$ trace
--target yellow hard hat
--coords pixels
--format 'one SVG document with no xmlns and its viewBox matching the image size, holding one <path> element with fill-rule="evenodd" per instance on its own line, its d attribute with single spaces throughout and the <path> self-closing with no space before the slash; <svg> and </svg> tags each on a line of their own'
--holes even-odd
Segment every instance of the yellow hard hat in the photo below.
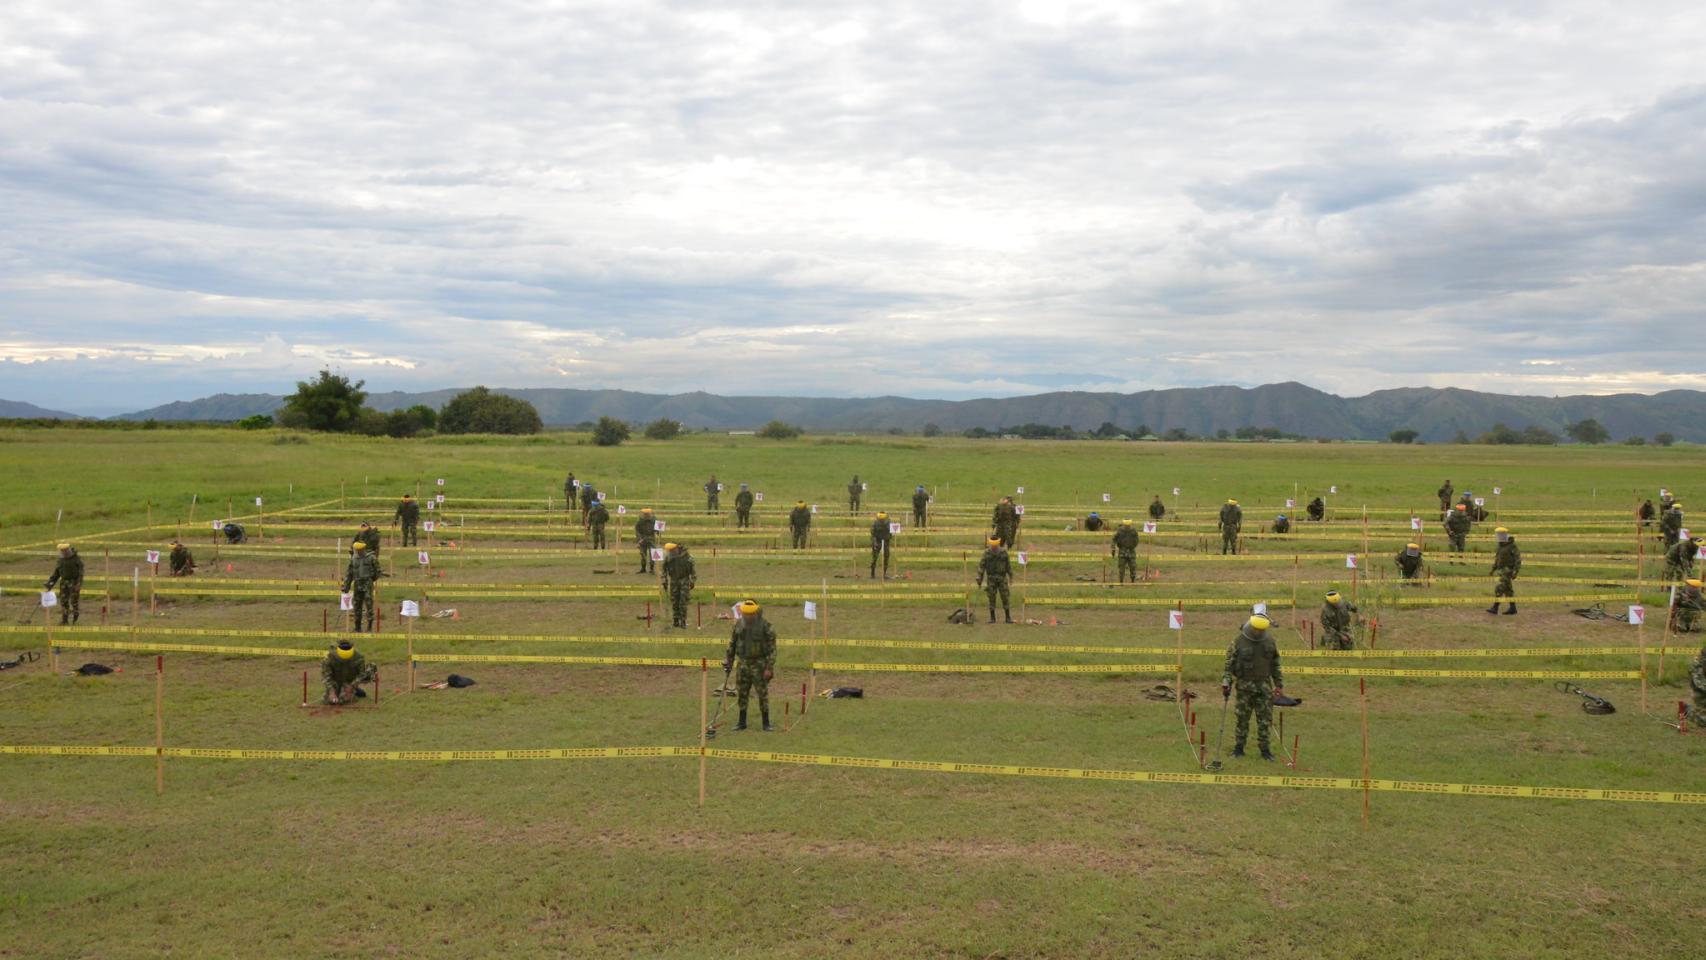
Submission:
<svg viewBox="0 0 1706 960">
<path fill-rule="evenodd" d="M 1342 603 L 1342 595 L 1336 590 L 1334 591 L 1330 591 L 1325 595 L 1325 599 L 1336 606 Z"/>
<path fill-rule="evenodd" d="M 1002 541 L 998 538 L 993 537 L 986 539 L 986 545 L 991 548 L 1000 546 Z"/>
<path fill-rule="evenodd" d="M 885 512 L 877 512 L 875 518 L 879 520 L 884 520 L 888 519 L 888 514 Z"/>
<path fill-rule="evenodd" d="M 1259 633 L 1264 632 L 1269 629 L 1271 625 L 1271 621 L 1265 616 L 1258 614 L 1250 617 L 1246 625 L 1253 631 Z"/>
<path fill-rule="evenodd" d="M 649 514 L 653 513 L 652 508 L 642 508 L 641 513 L 644 514 Z"/>
<path fill-rule="evenodd" d="M 356 651 L 353 645 L 350 641 L 341 641 L 337 644 L 336 653 L 340 659 L 351 659 L 354 655 Z"/>
<path fill-rule="evenodd" d="M 1701 588 L 1706 585 L 1700 578 L 1691 578 L 1683 582 L 1687 585 L 1696 588 Z"/>
<path fill-rule="evenodd" d="M 1235 505 L 1239 502 L 1235 499 L 1231 499 L 1229 498 L 1226 502 L 1230 505 Z"/>
<path fill-rule="evenodd" d="M 1412 542 L 1406 544 L 1406 549 L 1413 549 L 1418 550 L 1420 549 L 1420 545 L 1416 543 Z"/>
<path fill-rule="evenodd" d="M 1706 547 L 1706 537 L 1694 537 L 1692 543 L 1698 547 Z"/>
<path fill-rule="evenodd" d="M 678 544 L 671 542 L 664 543 L 663 549 L 667 552 L 675 552 L 678 548 Z"/>
<path fill-rule="evenodd" d="M 364 551 L 367 547 L 367 543 L 361 540 L 357 540 L 353 542 L 352 546 L 355 551 Z"/>
<path fill-rule="evenodd" d="M 1495 528 L 1495 534 L 1508 534 L 1509 532 L 1508 528 L 1501 526 Z"/>
<path fill-rule="evenodd" d="M 69 550 L 71 548 L 71 544 L 68 542 L 61 542 L 57 544 L 57 549 L 61 551 Z"/>
<path fill-rule="evenodd" d="M 754 600 L 749 598 L 739 602 L 738 609 L 743 616 L 749 616 L 758 613 L 761 608 L 759 604 Z"/>
<path fill-rule="evenodd" d="M 796 506 L 802 507 L 806 506 L 806 501 L 802 500 L 796 501 Z"/>
<path fill-rule="evenodd" d="M 1123 519 L 1122 522 L 1122 526 L 1130 526 L 1134 525 L 1133 520 L 1129 519 Z"/>
</svg>

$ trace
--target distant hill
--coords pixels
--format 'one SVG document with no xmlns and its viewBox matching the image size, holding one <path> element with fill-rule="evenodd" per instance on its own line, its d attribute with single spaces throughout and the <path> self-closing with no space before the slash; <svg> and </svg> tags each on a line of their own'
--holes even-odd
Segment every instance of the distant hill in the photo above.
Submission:
<svg viewBox="0 0 1706 960">
<path fill-rule="evenodd" d="M 83 418 L 73 413 L 47 409 L 25 402 L 0 399 L 0 418 L 7 419 L 57 419 L 74 420 Z"/>
<path fill-rule="evenodd" d="M 693 428 L 752 428 L 777 418 L 817 431 L 884 431 L 895 427 L 913 432 L 932 422 L 949 433 L 1033 423 L 1093 430 L 1106 421 L 1128 430 L 1145 424 L 1158 433 L 1179 427 L 1196 436 L 1245 427 L 1272 427 L 1289 434 L 1342 439 L 1385 439 L 1394 429 L 1414 429 L 1424 441 L 1449 441 L 1460 431 L 1474 437 L 1500 421 L 1518 430 L 1537 425 L 1561 434 L 1566 424 L 1588 418 L 1598 419 L 1616 439 L 1668 432 L 1683 440 L 1706 443 L 1706 391 L 1678 390 L 1653 395 L 1629 394 L 1548 398 L 1483 393 L 1452 388 L 1402 388 L 1346 399 L 1292 381 L 1251 388 L 1220 386 L 1145 391 L 1134 394 L 1061 392 L 1019 397 L 948 401 L 894 397 L 854 398 L 728 397 L 704 393 L 661 395 L 615 390 L 495 388 L 499 392 L 533 402 L 547 426 L 566 426 L 607 416 L 640 423 L 667 416 Z M 284 403 L 283 395 L 221 394 L 122 415 L 118 419 L 233 420 L 257 413 L 273 413 Z M 424 403 L 437 409 L 460 390 L 448 389 L 419 393 L 372 393 L 368 405 L 387 411 Z"/>
</svg>

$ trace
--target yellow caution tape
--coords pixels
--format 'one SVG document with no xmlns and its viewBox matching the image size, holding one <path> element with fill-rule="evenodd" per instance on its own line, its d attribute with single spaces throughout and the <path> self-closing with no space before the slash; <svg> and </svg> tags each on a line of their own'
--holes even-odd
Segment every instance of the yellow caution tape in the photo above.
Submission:
<svg viewBox="0 0 1706 960">
<path fill-rule="evenodd" d="M 1127 673 L 1172 674 L 1179 668 L 1174 664 L 1018 665 L 977 664 L 816 662 L 811 665 L 815 670 L 853 672 L 1003 673 L 1089 673 L 1108 674 Z M 1358 676 L 1470 679 L 1640 679 L 1640 671 L 1477 671 L 1358 667 L 1295 667 L 1285 671 L 1295 675 Z"/>
<path fill-rule="evenodd" d="M 414 659 L 418 662 L 439 662 L 462 663 L 472 662 L 495 663 L 546 663 L 569 664 L 594 664 L 636 666 L 702 667 L 708 658 L 680 659 L 623 657 L 600 657 L 521 655 L 477 654 L 415 654 Z"/>
<path fill-rule="evenodd" d="M 1177 669 L 1175 664 L 1096 664 L 1040 665 L 958 664 L 924 663 L 920 664 L 887 663 L 820 662 L 811 664 L 813 669 L 849 671 L 888 672 L 965 673 L 1082 673 L 1105 674 L 1147 674 L 1162 675 L 1173 674 Z"/>
<path fill-rule="evenodd" d="M 320 658 L 326 655 L 326 650 L 306 650 L 263 647 L 229 646 L 143 642 L 66 640 L 55 637 L 52 645 L 57 648 L 105 650 L 130 650 L 150 652 L 179 652 L 205 654 L 223 654 L 253 656 L 270 656 L 300 658 Z"/>
</svg>

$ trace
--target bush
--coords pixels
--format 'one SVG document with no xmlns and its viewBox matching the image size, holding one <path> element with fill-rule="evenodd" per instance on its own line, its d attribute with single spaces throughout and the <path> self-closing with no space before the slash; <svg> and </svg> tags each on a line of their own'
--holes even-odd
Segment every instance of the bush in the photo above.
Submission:
<svg viewBox="0 0 1706 960">
<path fill-rule="evenodd" d="M 274 424 L 273 416 L 266 414 L 256 414 L 239 420 L 236 425 L 240 428 L 246 430 L 259 430 L 271 428 Z"/>
<path fill-rule="evenodd" d="M 940 435 L 942 431 L 940 426 L 934 423 L 926 423 L 922 430 L 923 437 L 936 437 Z"/>
<path fill-rule="evenodd" d="M 431 431 L 437 419 L 436 412 L 423 405 L 418 405 L 405 410 L 394 411 L 387 415 L 384 430 L 385 435 L 395 438 L 409 438 Z"/>
<path fill-rule="evenodd" d="M 361 409 L 351 432 L 367 436 L 381 436 L 386 435 L 389 422 L 389 416 L 376 410 L 365 408 Z"/>
<path fill-rule="evenodd" d="M 799 437 L 803 432 L 800 427 L 778 420 L 772 420 L 759 430 L 757 435 L 764 438 L 773 439 L 791 439 Z"/>
<path fill-rule="evenodd" d="M 527 401 L 492 392 L 483 386 L 478 386 L 455 396 L 446 403 L 438 419 L 438 432 L 449 434 L 479 433 L 516 435 L 538 433 L 543 429 L 542 422 L 536 409 Z"/>
<path fill-rule="evenodd" d="M 1389 435 L 1389 442 L 1396 444 L 1413 444 L 1419 435 L 1418 431 L 1410 429 L 1402 429 L 1393 431 Z"/>
<path fill-rule="evenodd" d="M 1594 445 L 1603 443 L 1610 439 L 1610 432 L 1596 420 L 1590 418 L 1566 425 L 1565 433 L 1579 443 Z"/>
<path fill-rule="evenodd" d="M 1652 442 L 1658 446 L 1669 447 L 1675 443 L 1675 437 L 1671 434 L 1667 432 L 1662 432 L 1657 434 L 1652 438 Z"/>
<path fill-rule="evenodd" d="M 606 416 L 600 418 L 592 431 L 594 443 L 599 446 L 615 446 L 630 438 L 630 429 L 627 424 L 619 420 Z"/>
<path fill-rule="evenodd" d="M 1631 436 L 1626 438 L 1623 442 L 1624 445 L 1638 446 L 1645 445 L 1647 441 L 1644 437 L 1638 436 Z"/>
<path fill-rule="evenodd" d="M 367 394 L 361 389 L 366 381 L 351 382 L 347 377 L 332 374 L 329 370 L 322 369 L 315 380 L 298 382 L 296 394 L 288 398 L 277 419 L 281 425 L 319 431 L 350 432 L 357 428 Z"/>
<path fill-rule="evenodd" d="M 682 432 L 683 426 L 679 421 L 666 418 L 660 418 L 646 425 L 644 429 L 644 435 L 647 439 L 660 440 L 669 440 L 675 438 Z"/>
</svg>

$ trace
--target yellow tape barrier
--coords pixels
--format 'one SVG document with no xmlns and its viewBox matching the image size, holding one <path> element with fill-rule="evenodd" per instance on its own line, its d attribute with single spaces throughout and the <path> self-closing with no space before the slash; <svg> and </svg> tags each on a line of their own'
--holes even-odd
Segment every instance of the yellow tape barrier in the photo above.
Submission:
<svg viewBox="0 0 1706 960">
<path fill-rule="evenodd" d="M 983 664 L 934 664 L 831 662 L 816 662 L 811 665 L 815 670 L 855 672 L 994 673 L 1082 673 L 1111 674 L 1130 673 L 1171 674 L 1177 669 L 1176 664 L 1007 665 Z M 1405 678 L 1498 679 L 1640 679 L 1640 671 L 1480 671 L 1361 667 L 1342 667 L 1294 667 L 1284 671 L 1296 675 L 1347 676 L 1371 676 Z"/>
</svg>

